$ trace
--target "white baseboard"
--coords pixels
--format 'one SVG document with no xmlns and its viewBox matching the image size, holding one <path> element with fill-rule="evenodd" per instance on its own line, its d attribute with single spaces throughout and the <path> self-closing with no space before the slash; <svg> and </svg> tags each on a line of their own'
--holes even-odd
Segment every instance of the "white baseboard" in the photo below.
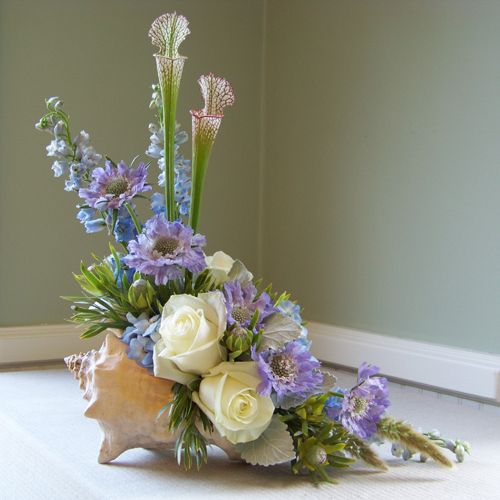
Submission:
<svg viewBox="0 0 500 500">
<path fill-rule="evenodd" d="M 378 365 L 384 375 L 412 382 L 478 397 L 500 401 L 500 356 L 461 349 L 407 340 L 318 323 L 310 322 L 308 326 L 313 353 L 323 361 L 356 369 L 364 361 Z M 70 324 L 56 325 L 26 326 L 18 327 L 0 327 L 0 364 L 22 363 L 53 360 L 60 360 L 67 355 L 99 348 L 103 340 L 103 334 L 88 340 L 79 340 L 80 330 Z"/>
<path fill-rule="evenodd" d="M 82 331 L 70 324 L 60 324 L 56 325 L 44 325 L 13 327 L 0 327 L 0 364 L 11 364 L 41 361 L 61 360 L 66 356 L 74 353 L 85 352 L 92 349 L 99 348 L 103 341 L 103 335 L 87 340 L 82 340 L 78 337 Z"/>
<path fill-rule="evenodd" d="M 308 326 L 313 352 L 319 360 L 356 369 L 364 360 L 380 367 L 383 374 L 416 383 L 478 397 L 500 401 L 500 356 L 462 349 L 407 340 L 318 323 L 310 322 Z"/>
</svg>

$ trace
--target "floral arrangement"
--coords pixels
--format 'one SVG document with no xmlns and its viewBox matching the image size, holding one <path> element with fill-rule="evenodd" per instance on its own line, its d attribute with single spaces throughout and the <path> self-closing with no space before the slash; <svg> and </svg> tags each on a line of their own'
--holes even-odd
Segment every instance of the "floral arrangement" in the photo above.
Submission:
<svg viewBox="0 0 500 500">
<path fill-rule="evenodd" d="M 47 112 L 36 125 L 54 136 L 47 148 L 55 177 L 65 177 L 65 190 L 76 192 L 80 199 L 77 217 L 88 233 L 104 231 L 113 236 L 118 246 L 110 245 L 110 255 L 82 268 L 76 278 L 83 291 L 81 296 L 67 298 L 73 302 L 73 321 L 87 325 L 82 338 L 93 337 L 108 329 L 118 329 L 129 357 L 154 376 L 174 381 L 173 398 L 161 411 L 168 412 L 170 429 L 177 437 L 175 454 L 180 465 L 199 468 L 207 459 L 208 436 L 215 431 L 230 442 L 244 462 L 266 466 L 290 462 L 293 473 L 309 473 L 314 481 L 331 481 L 334 468 L 346 468 L 359 459 L 382 471 L 387 467 L 370 445 L 387 441 L 393 443 L 392 453 L 407 460 L 418 452 L 423 462 L 429 457 L 446 466 L 452 465 L 440 448 L 452 451 L 460 462 L 469 451 L 469 443 L 441 438 L 438 432 L 421 433 L 386 414 L 389 405 L 387 380 L 379 374 L 379 368 L 364 363 L 359 369 L 357 384 L 352 388 L 337 388 L 335 377 L 311 354 L 307 331 L 301 317 L 301 308 L 285 293 L 276 293 L 271 286 L 264 287 L 242 263 L 221 251 L 205 256 L 206 237 L 197 233 L 204 181 L 210 155 L 227 107 L 234 105 L 234 94 L 229 81 L 209 73 L 198 79 L 205 105 L 199 110 L 192 110 L 192 161 L 185 159 L 180 147 L 189 138 L 176 122 L 177 99 L 185 58 L 178 53 L 179 46 L 190 32 L 185 17 L 172 12 L 158 17 L 148 33 L 158 51 L 155 55 L 159 82 L 154 85 L 150 106 L 157 119 L 150 127 L 150 144 L 145 153 L 159 164 L 158 192 L 147 182 L 152 160 L 144 164 L 137 156 L 130 164 L 97 154 L 85 130 L 72 137 L 68 116 L 59 97 L 46 99 Z M 145 222 L 140 221 L 136 203 L 148 201 L 153 215 Z"/>
</svg>

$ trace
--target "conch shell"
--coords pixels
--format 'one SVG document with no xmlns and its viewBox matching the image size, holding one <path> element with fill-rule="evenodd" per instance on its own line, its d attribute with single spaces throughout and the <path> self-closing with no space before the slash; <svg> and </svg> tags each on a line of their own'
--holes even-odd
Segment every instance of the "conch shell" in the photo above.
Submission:
<svg viewBox="0 0 500 500">
<path fill-rule="evenodd" d="M 125 451 L 134 448 L 158 449 L 165 448 L 172 448 L 177 437 L 168 430 L 168 410 L 158 417 L 162 408 L 173 399 L 172 381 L 152 376 L 147 370 L 128 358 L 126 352 L 127 346 L 114 335 L 109 333 L 99 351 L 93 350 L 85 354 L 81 353 L 64 358 L 68 368 L 75 376 L 84 392 L 83 398 L 89 402 L 84 414 L 87 417 L 97 420 L 103 434 L 103 438 L 98 458 L 98 463 L 107 463 L 115 459 Z M 231 444 L 214 431 L 208 438 L 209 442 L 223 449 L 231 460 L 240 458 Z"/>
</svg>

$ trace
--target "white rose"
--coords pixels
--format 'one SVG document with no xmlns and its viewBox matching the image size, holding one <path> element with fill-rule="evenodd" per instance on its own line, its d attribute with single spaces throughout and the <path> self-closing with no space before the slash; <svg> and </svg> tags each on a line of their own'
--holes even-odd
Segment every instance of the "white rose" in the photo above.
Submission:
<svg viewBox="0 0 500 500">
<path fill-rule="evenodd" d="M 159 331 L 161 338 L 154 346 L 153 359 L 155 376 L 172 380 L 186 385 L 199 375 L 207 372 L 226 358 L 226 352 L 219 342 L 226 329 L 226 309 L 222 293 L 217 291 L 192 296 L 184 294 L 171 296 L 164 307 Z"/>
<path fill-rule="evenodd" d="M 274 413 L 274 406 L 270 397 L 263 397 L 257 393 L 257 387 L 261 381 L 254 361 L 247 362 L 224 362 L 215 367 L 202 380 L 198 392 L 193 392 L 192 397 L 194 401 L 213 423 L 220 435 L 227 438 L 233 444 L 249 442 L 257 439 L 268 426 Z"/>
<path fill-rule="evenodd" d="M 252 280 L 253 276 L 240 261 L 234 259 L 230 256 L 222 251 L 217 251 L 211 256 L 206 256 L 206 264 L 217 285 L 223 284 L 231 279 L 238 279 L 243 282 L 248 282 Z M 230 276 L 230 274 L 234 274 L 234 276 Z"/>
</svg>

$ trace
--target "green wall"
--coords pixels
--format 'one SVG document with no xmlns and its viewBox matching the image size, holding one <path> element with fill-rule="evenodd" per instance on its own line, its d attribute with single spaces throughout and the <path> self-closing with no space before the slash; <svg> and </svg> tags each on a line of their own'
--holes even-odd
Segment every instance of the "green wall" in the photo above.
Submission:
<svg viewBox="0 0 500 500">
<path fill-rule="evenodd" d="M 500 353 L 500 3 L 496 1 L 424 0 L 330 1 L 270 0 L 267 13 L 266 166 L 265 170 L 264 269 L 266 277 L 278 286 L 293 290 L 312 320 L 406 338 Z"/>
<path fill-rule="evenodd" d="M 149 86 L 155 79 L 151 45 L 146 35 L 150 23 L 158 14 L 175 9 L 190 18 L 192 31 L 181 51 L 188 56 L 179 105 L 181 125 L 189 129 L 188 110 L 201 104 L 196 82 L 197 75 L 211 70 L 232 80 L 237 96 L 236 106 L 228 111 L 211 162 L 201 230 L 209 236 L 209 251 L 221 248 L 241 258 L 280 288 L 288 288 L 305 307 L 305 316 L 311 320 L 412 339 L 500 353 L 500 195 L 500 3 L 494 0 L 374 0 L 183 0 L 30 1 L 0 0 L 0 325 L 59 323 L 69 312 L 57 296 L 75 292 L 70 274 L 91 251 L 105 252 L 103 234 L 87 236 L 74 218 L 75 196 L 63 192 L 61 183 L 51 178 L 50 161 L 43 156 L 47 136 L 33 130 L 46 95 L 61 94 L 74 118 L 74 128 L 90 131 L 98 151 L 128 160 L 148 147 Z"/>
<path fill-rule="evenodd" d="M 98 151 L 126 161 L 145 151 L 149 142 L 148 124 L 153 116 L 148 107 L 151 93 L 150 85 L 157 80 L 152 46 L 147 35 L 150 24 L 161 13 L 176 10 L 189 18 L 192 33 L 182 46 L 182 54 L 187 55 L 179 106 L 179 120 L 189 132 L 191 127 L 189 109 L 199 108 L 203 101 L 196 81 L 199 75 L 212 71 L 232 81 L 237 97 L 235 107 L 228 108 L 210 164 L 200 230 L 209 236 L 209 251 L 221 249 L 248 262 L 254 269 L 257 264 L 257 223 L 253 202 L 243 201 L 242 194 L 257 193 L 260 135 L 260 92 L 262 59 L 262 2 L 241 0 L 194 1 L 70 0 L 0 0 L 0 277 L 0 325 L 61 323 L 69 314 L 68 304 L 59 299 L 60 295 L 71 295 L 77 291 L 71 273 L 78 270 L 80 258 L 89 259 L 91 252 L 105 253 L 107 242 L 104 232 L 87 236 L 75 216 L 76 195 L 64 192 L 62 179 L 53 179 L 50 159 L 45 157 L 45 146 L 51 136 L 35 130 L 34 124 L 44 111 L 44 97 L 61 95 L 72 117 L 74 132 L 84 129 L 89 132 Z M 184 152 L 190 158 L 190 145 L 184 145 Z"/>
</svg>

